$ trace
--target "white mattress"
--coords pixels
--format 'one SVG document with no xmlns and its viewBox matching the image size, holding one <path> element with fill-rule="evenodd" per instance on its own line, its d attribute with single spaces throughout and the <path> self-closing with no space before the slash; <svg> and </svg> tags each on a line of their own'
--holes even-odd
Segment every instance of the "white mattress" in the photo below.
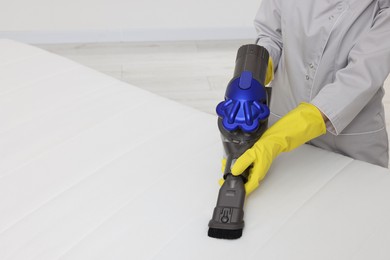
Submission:
<svg viewBox="0 0 390 260">
<path fill-rule="evenodd" d="M 221 146 L 215 116 L 205 114 L 157 96 L 99 73 L 68 60 L 33 47 L 7 40 L 0 40 L 0 259 L 215 259 L 355 259 L 390 259 L 390 177 L 389 170 L 305 145 L 277 159 L 260 188 L 247 199 L 245 207 L 246 226 L 241 239 L 232 241 L 213 239 L 207 236 L 208 224 L 215 204 L 219 187 Z"/>
</svg>

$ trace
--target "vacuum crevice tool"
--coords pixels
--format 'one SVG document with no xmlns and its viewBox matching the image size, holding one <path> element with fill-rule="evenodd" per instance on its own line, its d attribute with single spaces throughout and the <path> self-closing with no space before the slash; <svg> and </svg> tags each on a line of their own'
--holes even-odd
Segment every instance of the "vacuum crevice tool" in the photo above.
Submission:
<svg viewBox="0 0 390 260">
<path fill-rule="evenodd" d="M 228 239 L 236 239 L 242 236 L 244 225 L 244 204 L 246 195 L 245 190 L 245 183 L 249 173 L 249 169 L 247 169 L 239 176 L 235 176 L 231 174 L 231 169 L 235 160 L 241 156 L 247 149 L 251 148 L 264 132 L 267 126 L 267 120 L 270 112 L 268 106 L 269 98 L 264 86 L 265 77 L 267 69 L 269 55 L 266 49 L 260 46 L 254 44 L 246 45 L 240 47 L 237 54 L 235 70 L 233 79 L 229 83 L 225 95 L 225 100 L 217 105 L 218 125 L 221 136 L 224 149 L 227 156 L 224 177 L 225 180 L 219 191 L 217 202 L 212 218 L 209 222 L 208 236 L 215 238 Z"/>
</svg>

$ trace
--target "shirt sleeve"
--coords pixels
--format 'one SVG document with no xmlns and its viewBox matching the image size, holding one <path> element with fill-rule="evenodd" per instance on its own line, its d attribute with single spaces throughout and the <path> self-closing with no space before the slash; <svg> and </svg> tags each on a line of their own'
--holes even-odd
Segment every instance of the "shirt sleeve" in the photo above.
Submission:
<svg viewBox="0 0 390 260">
<path fill-rule="evenodd" d="M 360 37 L 351 50 L 348 56 L 348 62 L 346 67 L 336 72 L 334 82 L 323 87 L 317 95 L 311 102 L 327 116 L 329 120 L 327 127 L 330 132 L 336 135 L 340 134 L 369 102 L 381 87 L 389 74 L 390 70 L 390 8 L 387 6 L 380 10 L 374 19 L 373 24 L 370 29 Z"/>
<path fill-rule="evenodd" d="M 274 71 L 277 67 L 280 59 L 283 43 L 282 45 L 281 15 L 280 8 L 280 0 L 263 0 L 254 20 L 254 24 L 257 34 L 257 44 L 265 47 L 268 51 L 272 59 L 274 67 Z"/>
</svg>

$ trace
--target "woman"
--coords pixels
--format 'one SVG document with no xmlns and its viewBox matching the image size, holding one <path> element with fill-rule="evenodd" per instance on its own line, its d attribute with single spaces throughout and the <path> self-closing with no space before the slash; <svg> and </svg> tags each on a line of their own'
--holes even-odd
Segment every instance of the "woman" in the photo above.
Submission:
<svg viewBox="0 0 390 260">
<path fill-rule="evenodd" d="M 272 82 L 271 114 L 269 120 L 271 126 L 257 143 L 237 160 L 232 169 L 233 175 L 239 175 L 248 167 L 253 164 L 249 180 L 246 185 L 247 194 L 251 193 L 264 177 L 275 157 L 282 152 L 289 151 L 306 142 L 316 146 L 388 168 L 388 143 L 382 99 L 384 94 L 383 84 L 390 71 L 390 0 L 347 0 L 343 1 L 329 0 L 324 1 L 302 0 L 263 0 L 255 20 L 255 26 L 258 33 L 257 43 L 268 50 L 274 66 L 274 78 Z"/>
</svg>

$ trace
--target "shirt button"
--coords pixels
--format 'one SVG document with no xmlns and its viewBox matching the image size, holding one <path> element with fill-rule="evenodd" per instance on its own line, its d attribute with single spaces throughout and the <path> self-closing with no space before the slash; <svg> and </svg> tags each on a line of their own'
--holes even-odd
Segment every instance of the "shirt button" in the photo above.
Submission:
<svg viewBox="0 0 390 260">
<path fill-rule="evenodd" d="M 308 75 L 306 75 L 305 79 L 306 77 L 306 80 L 309 80 L 310 79 Z"/>
<path fill-rule="evenodd" d="M 309 63 L 311 64 L 309 65 L 312 70 L 314 67 L 313 63 Z"/>
</svg>

